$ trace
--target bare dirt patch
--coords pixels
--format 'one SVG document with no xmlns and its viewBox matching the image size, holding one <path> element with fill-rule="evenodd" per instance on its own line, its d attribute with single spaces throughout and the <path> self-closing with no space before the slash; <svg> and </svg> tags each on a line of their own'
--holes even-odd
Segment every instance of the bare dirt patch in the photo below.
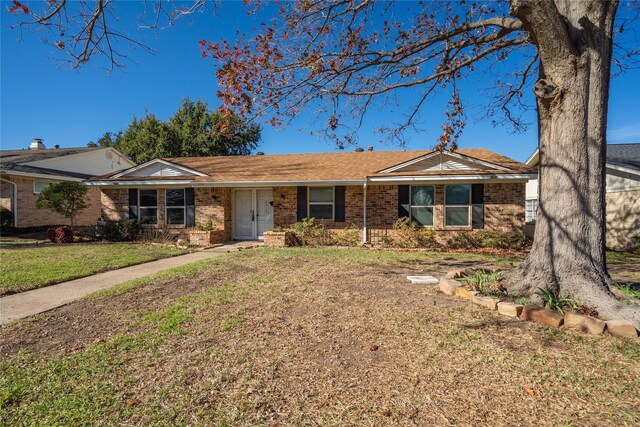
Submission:
<svg viewBox="0 0 640 427">
<path fill-rule="evenodd" d="M 500 317 L 497 313 L 436 293 L 433 286 L 413 285 L 406 281 L 404 268 L 428 270 L 428 264 L 384 266 L 384 256 L 377 265 L 353 262 L 346 253 L 344 260 L 294 251 L 257 251 L 238 255 L 226 271 L 209 270 L 195 277 L 152 284 L 116 297 L 84 301 L 57 310 L 36 321 L 20 323 L 3 331 L 3 356 L 12 356 L 21 350 L 47 357 L 73 357 L 104 345 L 93 341 L 99 336 L 109 342 L 112 336 L 152 333 L 162 337 L 155 346 L 128 347 L 117 354 L 127 360 L 109 367 L 109 385 L 95 388 L 101 393 L 98 424 L 119 423 L 142 425 L 154 423 L 180 425 L 482 425 L 633 425 L 640 421 L 640 346 L 634 342 L 601 337 L 589 337 Z M 154 311 L 163 322 L 156 325 L 143 320 Z M 169 325 L 171 331 L 158 335 L 163 325 Z M 20 408 L 11 414 L 20 417 Z"/>
</svg>

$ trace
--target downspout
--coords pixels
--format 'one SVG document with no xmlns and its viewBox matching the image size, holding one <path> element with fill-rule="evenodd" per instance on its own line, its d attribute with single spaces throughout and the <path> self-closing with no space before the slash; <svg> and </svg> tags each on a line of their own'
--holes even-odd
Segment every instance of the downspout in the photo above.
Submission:
<svg viewBox="0 0 640 427">
<path fill-rule="evenodd" d="M 17 194 L 17 185 L 15 182 L 8 180 L 4 178 L 0 178 L 0 180 L 9 183 L 13 186 L 12 203 L 13 223 L 13 227 L 17 228 L 18 224 L 17 219 L 18 221 L 18 215 Z"/>
<path fill-rule="evenodd" d="M 367 202 L 367 182 L 365 181 L 363 185 L 363 195 L 364 193 L 363 200 L 363 244 L 367 244 L 367 208 L 366 210 Z"/>
</svg>

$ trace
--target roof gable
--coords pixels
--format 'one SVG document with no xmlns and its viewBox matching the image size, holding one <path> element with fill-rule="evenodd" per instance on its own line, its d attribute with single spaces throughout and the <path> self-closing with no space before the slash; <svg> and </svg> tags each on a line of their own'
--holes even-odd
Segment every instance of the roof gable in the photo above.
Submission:
<svg viewBox="0 0 640 427">
<path fill-rule="evenodd" d="M 54 156 L 47 158 L 25 162 L 21 162 L 22 165 L 48 169 L 69 172 L 91 175 L 92 174 L 103 174 L 128 168 L 134 165 L 130 160 L 113 148 L 98 149 L 74 152 L 64 155 Z"/>
<path fill-rule="evenodd" d="M 207 175 L 196 170 L 161 159 L 155 159 L 121 172 L 113 176 L 112 178 L 128 177 L 162 177 L 205 176 Z"/>
<path fill-rule="evenodd" d="M 383 170 L 377 173 L 382 173 L 401 172 L 406 173 L 417 172 L 440 171 L 469 170 L 467 171 L 490 170 L 509 170 L 509 168 L 458 153 L 448 152 L 433 152 Z"/>
</svg>

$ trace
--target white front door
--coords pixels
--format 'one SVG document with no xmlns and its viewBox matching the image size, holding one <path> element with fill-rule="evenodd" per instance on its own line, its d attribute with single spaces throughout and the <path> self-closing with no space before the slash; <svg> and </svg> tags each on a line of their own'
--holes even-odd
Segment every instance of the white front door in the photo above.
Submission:
<svg viewBox="0 0 640 427">
<path fill-rule="evenodd" d="M 263 232 L 270 230 L 273 226 L 273 197 L 271 189 L 235 189 L 234 194 L 233 217 L 233 227 L 234 233 L 233 238 L 239 240 L 250 240 L 263 239 Z"/>
<path fill-rule="evenodd" d="M 256 232 L 258 239 L 264 239 L 263 233 L 273 228 L 273 191 L 270 189 L 260 189 L 256 191 Z"/>
</svg>

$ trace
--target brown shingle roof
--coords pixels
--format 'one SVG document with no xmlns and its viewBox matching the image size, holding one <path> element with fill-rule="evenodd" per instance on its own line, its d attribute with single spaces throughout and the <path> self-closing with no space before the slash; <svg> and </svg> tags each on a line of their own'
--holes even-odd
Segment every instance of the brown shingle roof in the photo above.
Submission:
<svg viewBox="0 0 640 427">
<path fill-rule="evenodd" d="M 201 172 L 208 176 L 192 177 L 194 182 L 266 182 L 299 181 L 363 181 L 369 176 L 387 176 L 391 174 L 377 174 L 380 171 L 430 153 L 432 150 L 413 150 L 407 151 L 342 152 L 330 153 L 296 154 L 249 156 L 190 157 L 168 158 L 164 160 Z M 492 169 L 486 172 L 493 174 L 516 173 L 530 173 L 536 171 L 521 163 L 485 149 L 459 149 L 456 153 L 499 165 L 511 169 L 507 171 Z M 404 173 L 405 175 L 428 174 L 439 175 L 460 173 L 455 171 L 432 171 L 434 172 Z M 132 178 L 125 176 L 113 180 L 129 180 Z M 156 179 L 174 179 L 177 177 L 156 177 Z M 403 173 L 396 172 L 392 175 L 402 175 Z M 468 174 L 477 171 L 463 171 Z"/>
</svg>

